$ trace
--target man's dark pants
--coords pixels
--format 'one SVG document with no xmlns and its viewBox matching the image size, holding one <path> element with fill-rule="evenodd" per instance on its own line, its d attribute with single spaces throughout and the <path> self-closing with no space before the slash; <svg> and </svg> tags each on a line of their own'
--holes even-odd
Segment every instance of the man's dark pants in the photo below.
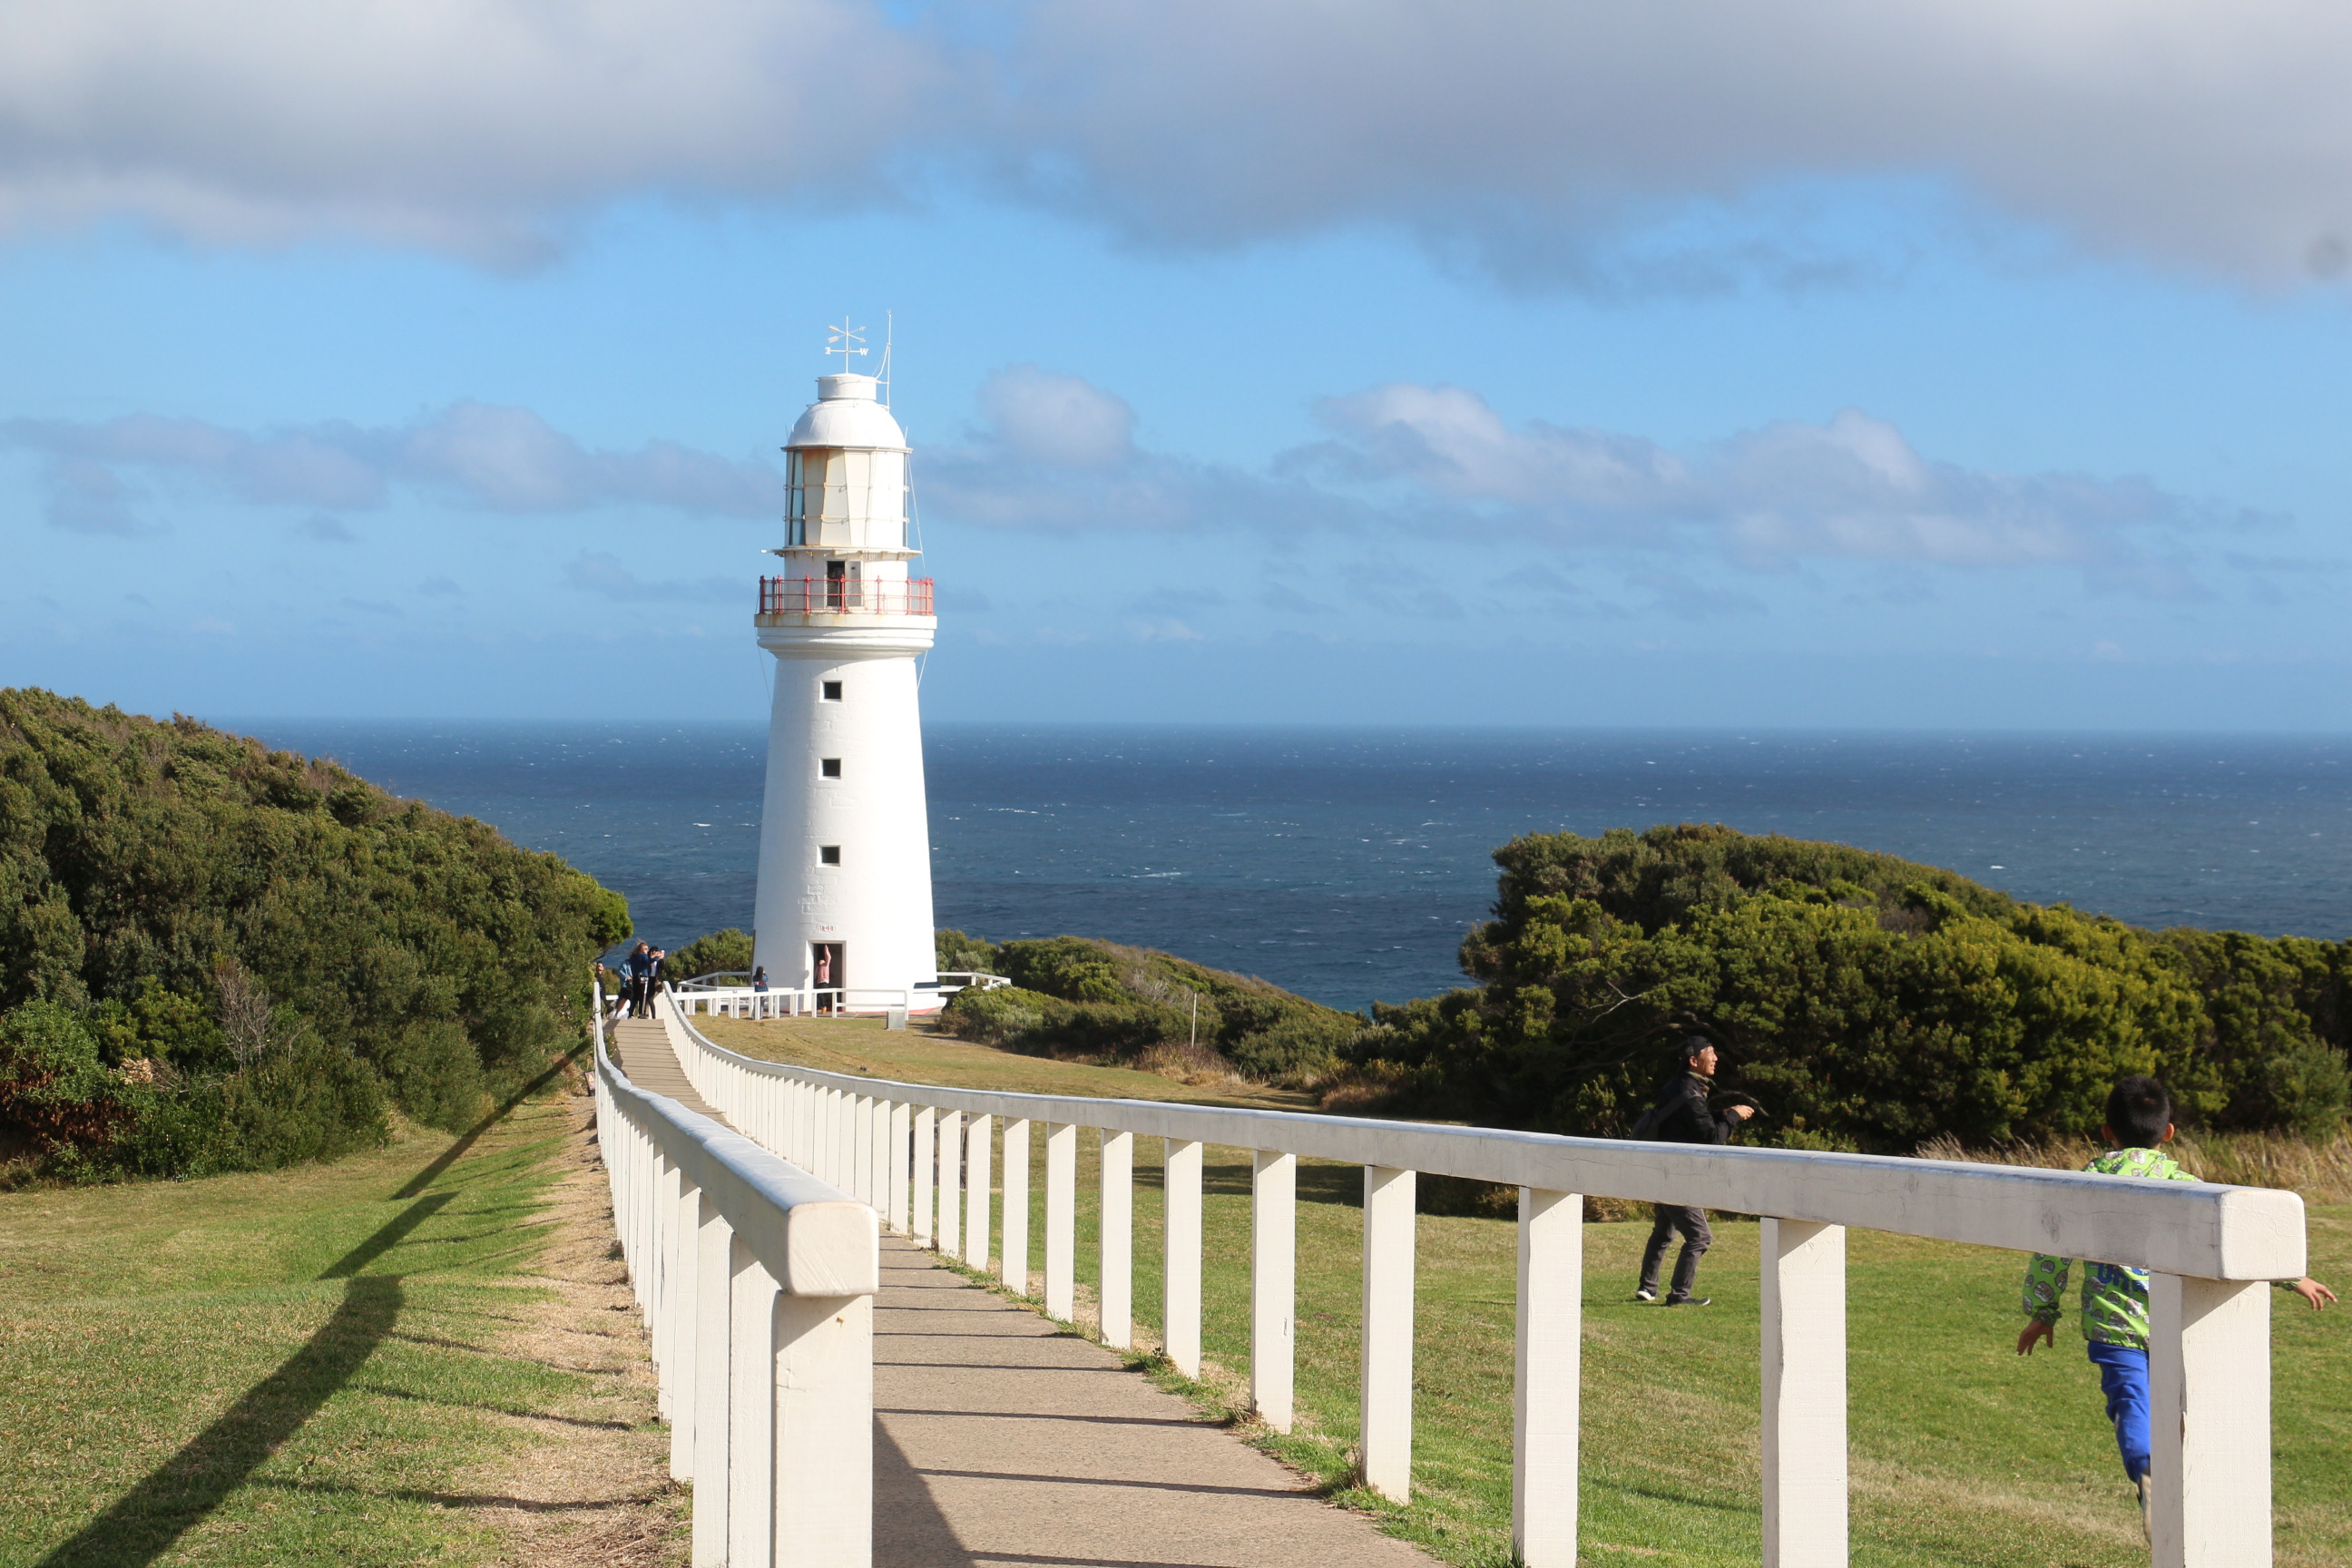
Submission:
<svg viewBox="0 0 2352 1568">
<path fill-rule="evenodd" d="M 1712 1236 L 1704 1207 L 1655 1205 L 1655 1221 L 1643 1254 L 1640 1281 L 1643 1289 L 1655 1290 L 1665 1250 L 1678 1231 L 1684 1241 L 1674 1271 L 1668 1300 L 1680 1300 L 1690 1296 L 1700 1258 L 1711 1245 Z"/>
</svg>

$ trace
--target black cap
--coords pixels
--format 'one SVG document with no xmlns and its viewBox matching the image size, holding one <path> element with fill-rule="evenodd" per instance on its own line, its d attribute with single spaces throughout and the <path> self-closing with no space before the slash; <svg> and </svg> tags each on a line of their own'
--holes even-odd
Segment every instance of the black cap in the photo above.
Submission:
<svg viewBox="0 0 2352 1568">
<path fill-rule="evenodd" d="M 1705 1036 L 1694 1034 L 1685 1037 L 1682 1043 L 1681 1051 L 1685 1060 L 1694 1059 L 1706 1049 L 1716 1048 L 1716 1042 Z"/>
</svg>

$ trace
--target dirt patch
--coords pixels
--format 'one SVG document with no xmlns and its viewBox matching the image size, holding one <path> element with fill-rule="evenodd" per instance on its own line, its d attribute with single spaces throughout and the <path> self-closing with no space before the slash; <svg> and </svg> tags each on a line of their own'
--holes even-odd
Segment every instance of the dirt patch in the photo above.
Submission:
<svg viewBox="0 0 2352 1568">
<path fill-rule="evenodd" d="M 690 1550 L 687 1493 L 667 1476 L 668 1429 L 656 1419 L 656 1382 L 639 1315 L 617 1253 L 606 1174 L 598 1157 L 591 1100 L 578 1083 L 564 1102 L 569 1126 L 560 1162 L 565 1170 L 538 1219 L 553 1237 L 532 1268 L 513 1277 L 517 1298 L 491 1347 L 495 1352 L 583 1373 L 585 1384 L 574 1397 L 500 1416 L 541 1439 L 466 1478 L 467 1506 L 498 1540 L 499 1560 L 537 1568 L 647 1568 L 686 1563 Z"/>
</svg>

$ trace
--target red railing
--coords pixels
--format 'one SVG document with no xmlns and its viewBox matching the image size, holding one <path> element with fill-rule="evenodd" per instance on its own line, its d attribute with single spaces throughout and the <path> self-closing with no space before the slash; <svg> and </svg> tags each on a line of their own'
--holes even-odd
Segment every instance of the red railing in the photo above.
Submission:
<svg viewBox="0 0 2352 1568">
<path fill-rule="evenodd" d="M 762 577 L 761 583 L 759 615 L 870 614 L 930 616 L 935 614 L 932 579 L 869 579 L 790 577 Z"/>
</svg>

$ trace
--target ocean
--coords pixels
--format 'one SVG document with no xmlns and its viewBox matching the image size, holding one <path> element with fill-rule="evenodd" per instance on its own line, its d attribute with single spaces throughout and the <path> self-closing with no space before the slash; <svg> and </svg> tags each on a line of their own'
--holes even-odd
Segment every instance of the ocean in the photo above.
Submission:
<svg viewBox="0 0 2352 1568">
<path fill-rule="evenodd" d="M 2341 938 L 2352 933 L 2352 737 L 1875 734 L 995 726 L 942 723 L 925 729 L 937 922 L 998 940 L 1069 932 L 1145 945 L 1263 978 L 1341 1008 L 1433 994 L 1463 983 L 1454 952 L 1493 900 L 1493 847 L 1519 834 L 1699 821 L 1842 842 L 1946 867 L 2029 900 L 2066 902 L 2136 922 Z M 641 933 L 666 946 L 751 920 L 766 732 L 762 726 L 246 721 L 229 723 L 274 745 L 329 756 L 394 792 L 490 822 L 521 844 L 558 853 L 627 896 Z"/>
</svg>

